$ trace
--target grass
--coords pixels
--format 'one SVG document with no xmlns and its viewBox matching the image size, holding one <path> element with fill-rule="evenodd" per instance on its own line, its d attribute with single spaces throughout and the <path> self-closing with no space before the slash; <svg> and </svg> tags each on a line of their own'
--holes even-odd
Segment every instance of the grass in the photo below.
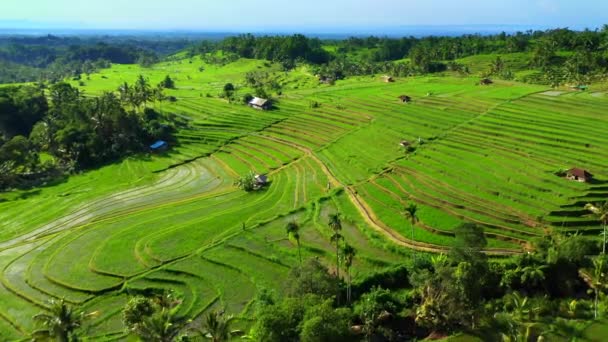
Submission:
<svg viewBox="0 0 608 342">
<path fill-rule="evenodd" d="M 119 313 L 129 295 L 145 289 L 174 289 L 185 298 L 180 314 L 196 319 L 213 309 L 224 308 L 247 326 L 255 296 L 262 289 L 281 290 L 290 268 L 299 263 L 296 244 L 285 235 L 285 224 L 295 219 L 301 226 L 302 257 L 317 257 L 333 268 L 334 248 L 329 241 L 328 214 L 342 212 L 344 237 L 358 251 L 352 274 L 357 278 L 402 261 L 411 252 L 395 242 L 411 239 L 412 225 L 402 216 L 403 207 L 412 201 L 418 205 L 420 222 L 414 228 L 414 240 L 421 245 L 449 249 L 455 227 L 465 221 L 477 222 L 485 227 L 490 248 L 519 252 L 529 239 L 543 234 L 548 227 L 559 231 L 594 230 L 598 227 L 582 210 L 585 202 L 607 197 L 608 170 L 602 161 L 608 158 L 605 109 L 608 98 L 568 92 L 555 96 L 546 95 L 544 87 L 501 81 L 484 88 L 475 77 L 408 77 L 387 85 L 376 77 L 355 77 L 338 81 L 335 86 L 320 85 L 305 66 L 285 74 L 276 64 L 244 59 L 224 66 L 209 65 L 197 58 L 163 62 L 148 69 L 133 65 L 117 65 L 84 78 L 83 91 L 90 96 L 113 90 L 143 73 L 154 85 L 170 74 L 178 88 L 167 92 L 179 101 L 162 104 L 162 110 L 186 118 L 190 124 L 176 133 L 180 143 L 164 155 L 140 155 L 33 190 L 0 194 L 0 339 L 21 339 L 34 329 L 31 317 L 43 309 L 48 298 L 64 298 L 84 311 L 99 311 L 88 332 L 93 336 L 123 336 Z M 219 98 L 224 83 L 235 83 L 239 97 L 250 91 L 244 84 L 244 72 L 265 71 L 283 84 L 282 95 L 273 94 L 277 109 L 265 113 Z M 235 178 L 252 170 L 269 175 L 270 187 L 257 193 L 244 193 L 233 185 Z M 576 166 L 586 168 L 596 175 L 597 183 L 579 184 L 554 176 L 556 170 Z M 483 69 L 495 55 L 460 61 Z M 517 54 L 503 58 L 516 72 L 524 72 Z M 416 148 L 407 153 L 398 143 L 406 139 Z M 398 95 L 412 96 L 411 104 L 398 103 Z"/>
</svg>

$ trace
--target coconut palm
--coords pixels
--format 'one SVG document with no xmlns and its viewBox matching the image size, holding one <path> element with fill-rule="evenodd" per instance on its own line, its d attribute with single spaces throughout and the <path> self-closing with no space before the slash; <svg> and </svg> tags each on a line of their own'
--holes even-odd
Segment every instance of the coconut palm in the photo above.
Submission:
<svg viewBox="0 0 608 342">
<path fill-rule="evenodd" d="M 549 266 L 545 265 L 531 265 L 524 267 L 521 271 L 521 280 L 522 284 L 529 282 L 532 287 L 538 286 L 545 278 L 544 270 Z"/>
<path fill-rule="evenodd" d="M 410 202 L 407 207 L 404 208 L 404 215 L 409 221 L 411 225 L 411 238 L 412 242 L 414 242 L 414 238 L 415 226 L 419 221 L 417 214 L 418 209 L 416 204 L 412 202 Z M 417 250 L 413 249 L 413 256 L 416 257 L 416 251 Z"/>
<path fill-rule="evenodd" d="M 606 233 L 608 222 L 608 202 L 607 200 L 604 204 L 599 203 L 593 204 L 589 203 L 585 205 L 585 209 L 589 211 L 595 215 L 601 223 L 603 230 L 603 241 L 602 254 L 606 254 L 606 245 L 607 231 Z"/>
<path fill-rule="evenodd" d="M 302 266 L 302 259 L 301 254 L 300 237 L 299 232 L 300 228 L 299 224 L 294 221 L 290 221 L 286 226 L 286 230 L 287 234 L 295 239 L 297 244 L 300 267 Z"/>
<path fill-rule="evenodd" d="M 162 114 L 162 104 L 166 97 L 164 93 L 164 87 L 161 85 L 163 84 L 160 84 L 152 90 L 152 96 L 153 100 L 158 101 L 160 106 L 160 111 Z"/>
<path fill-rule="evenodd" d="M 604 270 L 606 266 L 606 256 L 600 256 L 593 259 L 594 272 L 591 287 L 593 288 L 595 296 L 594 301 L 594 318 L 598 318 L 598 307 L 599 293 L 604 285 L 606 274 L 605 276 Z"/>
<path fill-rule="evenodd" d="M 228 341 L 232 335 L 230 327 L 232 316 L 226 316 L 222 313 L 214 311 L 209 313 L 206 317 L 201 334 L 203 338 L 209 339 L 214 342 L 221 342 Z"/>
<path fill-rule="evenodd" d="M 343 236 L 339 233 L 342 229 L 342 225 L 340 215 L 339 213 L 329 215 L 329 221 L 328 226 L 332 229 L 333 233 L 331 237 L 331 243 L 335 243 L 336 251 L 336 275 L 338 280 L 340 279 L 339 272 L 339 249 L 340 241 L 343 240 Z"/>
<path fill-rule="evenodd" d="M 139 324 L 134 332 L 144 341 L 173 342 L 180 334 L 184 326 L 184 322 L 179 321 L 175 316 L 175 310 L 163 308 L 151 315 L 143 318 L 140 324 Z"/>
<path fill-rule="evenodd" d="M 53 339 L 59 342 L 67 342 L 73 339 L 73 335 L 76 329 L 80 328 L 86 317 L 93 315 L 93 314 L 86 315 L 81 312 L 76 312 L 62 299 L 60 300 L 52 300 L 49 302 L 50 306 L 47 313 L 41 313 L 33 317 L 35 321 L 39 322 L 42 325 L 43 329 L 39 330 L 34 333 L 34 340 L 45 339 Z"/>
<path fill-rule="evenodd" d="M 348 244 L 343 247 L 343 251 L 344 265 L 346 270 L 347 278 L 347 302 L 350 303 L 352 295 L 351 290 L 351 274 L 350 272 L 354 257 L 356 256 L 356 249 Z"/>
<path fill-rule="evenodd" d="M 342 225 L 340 215 L 339 213 L 334 213 L 329 216 L 329 220 L 328 225 L 332 229 L 333 233 L 330 240 L 333 243 L 335 243 L 336 251 L 336 279 L 338 286 L 337 285 L 338 292 L 336 298 L 339 305 L 340 299 L 340 277 L 339 273 L 340 267 L 340 252 L 339 254 L 340 246 L 340 242 L 344 239 L 340 232 L 342 229 Z"/>
<path fill-rule="evenodd" d="M 132 90 L 128 83 L 124 81 L 124 83 L 120 85 L 118 89 L 120 97 L 121 102 L 124 104 L 130 103 L 132 95 Z"/>
<path fill-rule="evenodd" d="M 147 103 L 152 99 L 152 91 L 150 85 L 148 81 L 143 75 L 139 75 L 137 79 L 133 88 L 134 90 L 134 98 L 136 98 L 138 102 L 137 105 L 143 104 L 145 109 L 147 107 Z"/>
<path fill-rule="evenodd" d="M 417 214 L 418 209 L 416 203 L 411 203 L 410 202 L 408 206 L 404 208 L 404 215 L 410 222 L 412 227 L 411 228 L 411 240 L 414 241 L 414 227 L 419 221 Z"/>
</svg>

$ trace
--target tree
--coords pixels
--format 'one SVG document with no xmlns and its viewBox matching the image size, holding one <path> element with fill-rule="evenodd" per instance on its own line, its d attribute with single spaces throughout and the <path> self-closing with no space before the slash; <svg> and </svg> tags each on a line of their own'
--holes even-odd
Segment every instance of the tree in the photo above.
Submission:
<svg viewBox="0 0 608 342">
<path fill-rule="evenodd" d="M 231 83 L 226 83 L 223 88 L 224 95 L 230 102 L 232 98 L 235 91 L 235 88 L 233 84 Z"/>
<path fill-rule="evenodd" d="M 163 85 L 159 84 L 157 87 L 152 90 L 152 97 L 154 100 L 159 102 L 160 106 L 160 111 L 162 114 L 162 104 L 166 97 L 164 93 L 164 89 Z"/>
<path fill-rule="evenodd" d="M 175 89 L 175 84 L 171 77 L 168 75 L 166 75 L 166 76 L 160 84 L 163 88 L 170 89 Z"/>
<path fill-rule="evenodd" d="M 250 192 L 256 189 L 256 183 L 255 174 L 252 170 L 250 172 L 243 176 L 238 179 L 235 183 L 238 187 L 246 192 Z"/>
<path fill-rule="evenodd" d="M 299 337 L 301 342 L 342 342 L 352 341 L 353 337 L 349 331 L 351 312 L 348 308 L 333 308 L 331 298 L 321 303 L 310 307 L 306 311 L 301 324 L 301 331 Z"/>
<path fill-rule="evenodd" d="M 175 312 L 167 308 L 163 308 L 148 316 L 142 317 L 141 322 L 132 331 L 144 341 L 167 342 L 174 342 L 183 330 L 183 323 L 177 320 Z"/>
<path fill-rule="evenodd" d="M 285 291 L 288 296 L 295 297 L 301 297 L 309 294 L 313 294 L 322 298 L 329 298 L 335 295 L 338 288 L 337 285 L 337 278 L 331 274 L 329 272 L 328 268 L 320 262 L 318 258 L 313 258 L 306 261 L 301 267 L 292 269 L 288 275 L 285 286 Z"/>
<path fill-rule="evenodd" d="M 356 252 L 355 248 L 348 244 L 344 244 L 343 251 L 344 265 L 346 270 L 347 278 L 347 303 L 351 303 L 351 281 L 352 283 L 351 274 L 351 268 Z"/>
<path fill-rule="evenodd" d="M 361 298 L 354 308 L 354 312 L 363 324 L 363 330 L 368 340 L 372 340 L 374 335 L 379 334 L 386 337 L 390 337 L 390 330 L 382 328 L 383 323 L 392 315 L 396 313 L 397 307 L 397 303 L 393 298 L 389 290 L 377 287 L 373 287 L 371 291 L 362 295 Z"/>
<path fill-rule="evenodd" d="M 43 330 L 39 330 L 34 333 L 34 339 L 53 339 L 59 342 L 63 342 L 76 341 L 75 331 L 82 326 L 83 321 L 88 317 L 92 316 L 94 314 L 89 314 L 87 315 L 81 312 L 76 312 L 62 299 L 60 300 L 50 300 L 49 313 L 42 313 L 34 316 L 34 320 L 42 324 Z"/>
<path fill-rule="evenodd" d="M 132 97 L 133 99 L 133 91 L 129 84 L 125 81 L 124 83 L 120 85 L 118 89 L 120 100 L 123 104 L 133 104 Z"/>
<path fill-rule="evenodd" d="M 606 254 L 606 246 L 608 219 L 608 202 L 607 200 L 604 204 L 599 203 L 593 204 L 589 203 L 585 205 L 585 209 L 589 211 L 595 215 L 602 224 L 603 234 L 603 239 L 602 254 Z"/>
<path fill-rule="evenodd" d="M 545 279 L 545 271 L 548 267 L 547 265 L 533 264 L 534 265 L 529 265 L 521 269 L 521 281 L 522 285 L 529 283 L 532 288 L 536 287 L 541 284 L 542 284 Z"/>
<path fill-rule="evenodd" d="M 287 234 L 295 239 L 297 244 L 298 252 L 300 267 L 302 266 L 301 245 L 300 247 L 300 237 L 299 233 L 300 227 L 295 221 L 290 221 L 286 226 L 286 230 Z"/>
<path fill-rule="evenodd" d="M 138 296 L 130 299 L 123 311 L 123 322 L 128 331 L 146 341 L 170 342 L 174 341 L 184 328 L 186 323 L 184 320 L 178 318 L 177 315 L 181 301 L 175 297 L 170 291 L 165 293 L 151 297 L 144 297 Z"/>
<path fill-rule="evenodd" d="M 208 314 L 205 319 L 201 333 L 202 337 L 209 339 L 214 342 L 224 342 L 229 340 L 232 335 L 230 328 L 230 324 L 232 320 L 232 316 L 224 316 L 224 314 L 214 311 Z"/>
<path fill-rule="evenodd" d="M 594 318 L 598 319 L 598 306 L 599 296 L 601 289 L 605 286 L 607 278 L 605 271 L 608 259 L 604 254 L 593 259 L 593 275 L 592 282 L 591 286 L 594 292 Z"/>
<path fill-rule="evenodd" d="M 487 243 L 484 233 L 483 228 L 473 223 L 464 223 L 454 229 L 455 239 L 453 246 L 450 251 L 450 254 L 454 261 L 459 262 L 463 261 L 473 263 L 482 262 L 486 262 L 487 258 L 482 251 L 486 247 Z"/>
<path fill-rule="evenodd" d="M 144 75 L 139 75 L 137 79 L 133 88 L 134 92 L 134 98 L 135 102 L 133 104 L 136 108 L 142 103 L 146 108 L 146 104 L 151 100 L 152 96 L 152 90 L 149 83 L 148 79 L 143 76 Z"/>
<path fill-rule="evenodd" d="M 404 212 L 404 216 L 410 221 L 411 227 L 411 237 L 412 243 L 414 240 L 414 228 L 416 224 L 419 220 L 417 213 L 418 209 L 416 204 L 414 203 L 409 203 L 409 205 L 405 208 Z"/>
<path fill-rule="evenodd" d="M 336 248 L 336 279 L 339 284 L 340 278 L 339 272 L 340 266 L 340 261 L 339 263 L 340 258 L 339 249 L 340 243 L 343 239 L 343 236 L 339 233 L 342 229 L 342 224 L 339 212 L 329 215 L 329 219 L 328 226 L 332 229 L 333 233 L 331 237 L 330 241 L 334 243 Z M 339 301 L 339 293 L 338 295 L 338 303 Z M 338 290 L 339 292 L 339 287 Z"/>
</svg>

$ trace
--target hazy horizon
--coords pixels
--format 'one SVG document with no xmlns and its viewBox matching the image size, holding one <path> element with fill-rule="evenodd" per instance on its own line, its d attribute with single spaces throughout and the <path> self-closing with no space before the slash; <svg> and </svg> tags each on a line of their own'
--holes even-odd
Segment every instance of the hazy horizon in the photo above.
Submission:
<svg viewBox="0 0 608 342">
<path fill-rule="evenodd" d="M 450 27 L 465 28 L 464 33 L 474 33 L 476 28 L 496 31 L 502 28 L 517 30 L 569 27 L 574 29 L 597 28 L 608 22 L 603 14 L 608 12 L 608 2 L 596 0 L 578 3 L 567 0 L 514 0 L 509 2 L 497 1 L 465 0 L 458 3 L 444 0 L 428 0 L 423 2 L 410 0 L 311 0 L 304 2 L 287 4 L 277 0 L 262 0 L 254 2 L 242 0 L 234 0 L 230 2 L 185 0 L 177 0 L 172 2 L 143 0 L 120 1 L 114 0 L 97 1 L 57 0 L 52 2 L 32 0 L 5 0 L 0 18 L 0 29 L 83 30 L 130 30 L 162 32 L 168 31 L 219 32 L 261 32 L 357 33 L 362 31 L 372 33 L 389 28 L 401 28 L 404 32 L 413 28 L 424 28 L 428 30 Z"/>
</svg>

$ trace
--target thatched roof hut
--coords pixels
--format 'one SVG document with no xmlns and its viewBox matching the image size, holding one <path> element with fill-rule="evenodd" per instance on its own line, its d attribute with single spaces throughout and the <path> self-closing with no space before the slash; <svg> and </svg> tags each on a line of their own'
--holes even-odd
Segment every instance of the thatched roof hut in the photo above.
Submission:
<svg viewBox="0 0 608 342">
<path fill-rule="evenodd" d="M 398 97 L 399 100 L 404 103 L 409 103 L 411 101 L 411 97 L 406 95 L 402 95 Z"/>
</svg>

